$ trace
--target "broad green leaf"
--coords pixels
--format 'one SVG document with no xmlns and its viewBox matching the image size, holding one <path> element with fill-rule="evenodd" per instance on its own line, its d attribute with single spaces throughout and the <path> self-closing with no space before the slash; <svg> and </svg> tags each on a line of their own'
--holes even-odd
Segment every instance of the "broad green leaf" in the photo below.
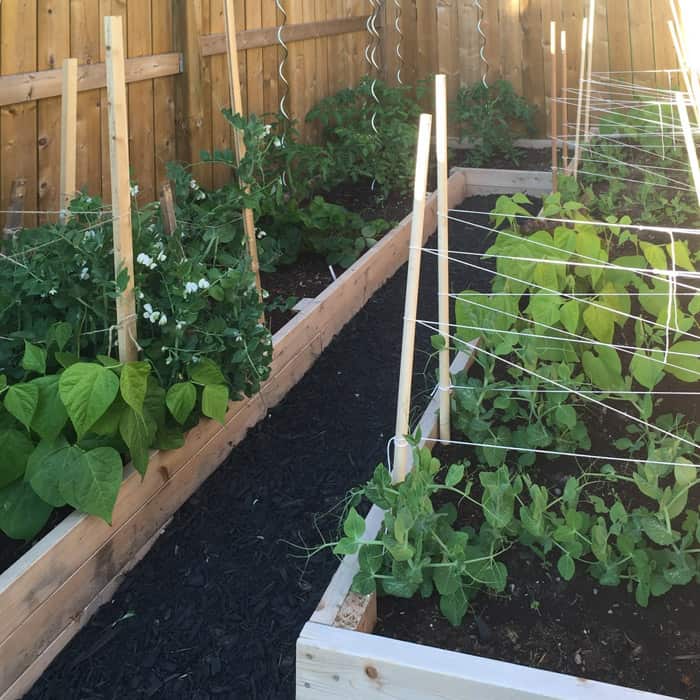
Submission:
<svg viewBox="0 0 700 700">
<path fill-rule="evenodd" d="M 383 549 L 382 545 L 376 544 L 366 544 L 360 549 L 358 559 L 360 568 L 373 574 L 378 573 L 382 565 L 384 557 Z"/>
<path fill-rule="evenodd" d="M 636 381 L 644 387 L 651 390 L 663 379 L 664 373 L 664 364 L 658 360 L 663 360 L 663 356 L 658 353 L 648 353 L 643 350 L 638 350 L 635 354 L 630 364 L 630 369 L 632 374 Z"/>
<path fill-rule="evenodd" d="M 668 546 L 672 544 L 678 539 L 677 535 L 669 531 L 665 525 L 655 516 L 650 515 L 642 517 L 641 523 L 644 533 L 655 543 L 662 546 Z"/>
<path fill-rule="evenodd" d="M 57 345 L 59 351 L 63 351 L 73 337 L 73 329 L 70 323 L 64 322 L 57 322 L 51 326 L 47 335 L 47 345 L 54 343 Z"/>
<path fill-rule="evenodd" d="M 18 480 L 0 490 L 0 531 L 4 532 L 10 538 L 20 540 L 31 540 L 39 533 L 46 524 L 53 510 L 52 506 L 44 502 L 25 481 Z"/>
<path fill-rule="evenodd" d="M 584 323 L 596 340 L 605 343 L 612 343 L 615 327 L 616 314 L 609 310 L 594 306 L 588 305 L 583 314 Z"/>
<path fill-rule="evenodd" d="M 197 394 L 195 386 L 190 382 L 183 382 L 171 386 L 167 393 L 166 400 L 166 404 L 171 414 L 179 424 L 184 424 L 190 416 L 196 404 Z"/>
<path fill-rule="evenodd" d="M 669 259 L 672 259 L 673 252 L 675 252 L 675 258 L 676 266 L 691 272 L 695 272 L 695 267 L 691 260 L 687 241 L 675 240 L 673 247 L 670 243 L 666 245 L 666 249 L 668 252 Z"/>
<path fill-rule="evenodd" d="M 456 561 L 453 566 L 442 566 L 433 570 L 433 579 L 438 592 L 444 596 L 449 596 L 455 594 L 462 586 L 462 582 L 461 575 Z M 444 565 L 450 562 L 443 562 Z"/>
<path fill-rule="evenodd" d="M 151 370 L 150 365 L 145 362 L 126 363 L 122 368 L 120 379 L 120 388 L 122 397 L 126 403 L 137 413 L 142 413 L 145 398 L 147 392 L 148 380 Z"/>
<path fill-rule="evenodd" d="M 465 467 L 463 463 L 450 465 L 445 481 L 445 485 L 449 487 L 455 487 L 463 481 L 465 473 Z"/>
<path fill-rule="evenodd" d="M 658 245 L 647 242 L 641 242 L 640 247 L 646 259 L 654 270 L 668 270 L 668 265 L 667 258 L 665 253 L 663 247 Z"/>
<path fill-rule="evenodd" d="M 119 432 L 124 442 L 127 446 L 135 469 L 143 476 L 147 472 L 149 461 L 149 449 L 154 435 L 144 415 L 136 412 L 133 408 L 129 407 L 122 414 L 119 425 Z"/>
<path fill-rule="evenodd" d="M 68 415 L 59 393 L 59 382 L 60 378 L 57 374 L 32 380 L 31 384 L 37 386 L 39 390 L 38 402 L 36 410 L 32 420 L 31 427 L 42 439 L 51 439 L 61 434 L 68 420 Z"/>
<path fill-rule="evenodd" d="M 456 592 L 450 595 L 444 595 L 440 597 L 440 609 L 443 614 L 453 626 L 457 627 L 461 624 L 467 612 L 469 605 L 469 600 L 461 586 Z"/>
<path fill-rule="evenodd" d="M 226 380 L 219 367 L 213 362 L 207 358 L 202 358 L 198 363 L 190 367 L 190 376 L 193 382 L 205 386 L 226 384 Z"/>
<path fill-rule="evenodd" d="M 363 535 L 365 531 L 365 521 L 359 514 L 355 508 L 351 508 L 344 522 L 343 527 L 344 534 L 351 540 L 358 541 Z"/>
<path fill-rule="evenodd" d="M 71 463 L 82 458 L 83 451 L 77 447 L 69 445 L 63 436 L 49 440 L 43 440 L 32 453 L 28 461 L 25 479 L 43 500 L 55 507 L 63 507 L 67 501 L 61 492 L 60 485 Z"/>
<path fill-rule="evenodd" d="M 39 395 L 39 389 L 37 385 L 33 384 L 15 384 L 9 388 L 4 400 L 4 405 L 8 412 L 29 430 L 38 405 Z"/>
<path fill-rule="evenodd" d="M 60 488 L 66 502 L 81 512 L 96 516 L 111 524 L 113 510 L 122 481 L 123 473 L 122 461 L 118 452 L 112 448 L 102 447 L 81 454 L 80 458 L 71 460 L 67 465 L 66 473 L 61 481 Z"/>
<path fill-rule="evenodd" d="M 355 574 L 352 584 L 351 590 L 358 595 L 363 596 L 373 595 L 376 591 L 376 582 L 373 573 L 366 570 L 362 569 Z"/>
<path fill-rule="evenodd" d="M 34 443 L 23 433 L 17 430 L 8 429 L 0 431 L 0 444 L 3 450 L 3 457 L 0 461 L 0 488 L 4 487 L 18 479 L 24 475 L 29 457 L 34 449 Z"/>
<path fill-rule="evenodd" d="M 548 291 L 541 291 L 531 296 L 529 304 L 527 308 L 527 312 L 536 323 L 552 326 L 556 325 L 560 319 L 560 308 L 562 304 L 562 298 Z"/>
<path fill-rule="evenodd" d="M 22 367 L 28 372 L 32 372 L 43 376 L 46 372 L 46 362 L 47 358 L 45 350 L 37 346 L 25 341 L 25 349 L 22 361 Z"/>
<path fill-rule="evenodd" d="M 677 483 L 681 486 L 686 486 L 694 482 L 700 475 L 695 467 L 686 459 L 681 457 L 677 459 L 678 462 L 683 463 L 674 467 L 674 475 Z"/>
<path fill-rule="evenodd" d="M 446 340 L 442 335 L 436 334 L 431 336 L 431 344 L 433 348 L 438 351 L 444 350 L 447 345 Z"/>
<path fill-rule="evenodd" d="M 555 416 L 558 423 L 565 426 L 570 429 L 572 429 L 576 426 L 578 419 L 575 408 L 570 405 L 560 405 L 555 410 Z"/>
<path fill-rule="evenodd" d="M 336 555 L 341 556 L 356 554 L 360 546 L 359 542 L 344 536 L 334 547 L 332 552 Z"/>
<path fill-rule="evenodd" d="M 696 382 L 700 380 L 700 341 L 682 341 L 670 347 L 669 364 L 665 366 L 665 371 L 684 382 Z M 683 353 L 679 355 L 675 355 L 672 353 Z"/>
<path fill-rule="evenodd" d="M 576 333 L 578 328 L 581 312 L 581 303 L 576 300 L 570 300 L 563 305 L 560 310 L 560 316 L 562 324 L 569 333 Z"/>
<path fill-rule="evenodd" d="M 97 364 L 77 363 L 68 368 L 61 376 L 59 387 L 60 395 L 79 438 L 85 435 L 94 424 L 105 414 L 116 398 L 119 392 L 119 379 L 114 372 Z"/>
<path fill-rule="evenodd" d="M 207 417 L 217 420 L 220 424 L 225 424 L 229 398 L 229 391 L 227 386 L 218 384 L 209 384 L 204 387 L 202 397 L 202 413 Z"/>
<path fill-rule="evenodd" d="M 559 558 L 557 565 L 558 570 L 562 578 L 566 581 L 571 581 L 575 574 L 575 563 L 573 558 L 567 552 Z"/>
<path fill-rule="evenodd" d="M 621 362 L 618 354 L 615 349 L 603 346 L 596 346 L 594 352 L 588 351 L 585 352 L 582 359 L 585 373 L 592 383 L 601 389 L 606 391 L 625 390 L 626 386 L 621 373 L 622 369 Z"/>
</svg>

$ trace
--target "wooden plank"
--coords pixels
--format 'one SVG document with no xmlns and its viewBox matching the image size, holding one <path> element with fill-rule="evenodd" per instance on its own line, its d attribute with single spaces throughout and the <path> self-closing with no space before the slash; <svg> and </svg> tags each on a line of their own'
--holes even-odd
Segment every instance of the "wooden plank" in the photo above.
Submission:
<svg viewBox="0 0 700 700">
<path fill-rule="evenodd" d="M 545 133 L 546 123 L 547 106 L 545 96 L 546 85 L 544 72 L 543 45 L 542 39 L 544 26 L 542 9 L 538 0 L 521 0 L 520 9 L 523 36 L 522 41 L 522 93 L 531 96 L 530 101 L 538 108 L 535 116 L 538 133 Z"/>
<path fill-rule="evenodd" d="M 5 219 L 5 224 L 2 230 L 2 238 L 4 239 L 12 237 L 22 230 L 24 223 L 24 214 L 27 183 L 25 179 L 16 179 L 12 184 L 7 212 Z"/>
<path fill-rule="evenodd" d="M 34 211 L 38 208 L 37 192 L 38 170 L 37 145 L 37 103 L 32 103 L 0 109 L 0 203 L 0 210 L 7 208 L 13 182 L 18 179 L 26 179 L 25 211 Z M 1 3 L 0 42 L 0 75 L 36 70 L 37 50 L 37 0 L 15 0 L 10 3 Z M 24 223 L 30 227 L 36 220 L 35 215 L 28 215 Z M 5 219 L 0 214 L 0 224 Z"/>
<path fill-rule="evenodd" d="M 365 700 L 384 700 L 389 697 L 404 700 L 464 700 L 468 698 L 492 700 L 663 700 L 663 696 L 497 661 L 313 623 L 306 623 L 297 642 L 296 700 L 327 700 L 353 698 Z"/>
<path fill-rule="evenodd" d="M 129 123 L 139 126 L 129 133 L 130 153 L 130 165 L 134 180 L 139 186 L 137 201 L 141 203 L 150 203 L 156 199 L 154 112 L 154 87 L 152 80 L 129 84 L 127 91 Z M 129 2 L 127 6 L 126 24 L 128 28 L 127 55 L 131 57 L 143 57 L 153 53 L 152 22 L 152 0 L 140 0 L 136 2 Z"/>
<path fill-rule="evenodd" d="M 629 0 L 630 12 L 630 34 L 633 38 L 632 45 L 632 66 L 634 82 L 642 85 L 653 86 L 655 82 L 654 74 L 645 72 L 655 69 L 651 5 L 651 0 Z"/>
<path fill-rule="evenodd" d="M 477 30 L 479 13 L 478 9 L 472 0 L 457 0 L 458 4 L 459 38 L 459 73 L 461 86 L 468 86 L 481 79 L 483 65 L 480 57 L 481 41 Z"/>
<path fill-rule="evenodd" d="M 288 13 L 292 10 L 289 23 L 284 29 L 284 39 L 286 43 L 292 43 L 320 37 L 338 35 L 361 31 L 365 30 L 366 16 L 356 16 L 317 22 L 291 22 L 295 2 L 290 7 L 286 8 Z M 278 44 L 276 27 L 246 30 L 238 33 L 237 40 L 239 50 L 246 50 L 274 46 Z M 226 53 L 226 41 L 225 32 L 201 36 L 202 56 L 208 56 Z"/>
<path fill-rule="evenodd" d="M 61 133 L 62 101 L 60 96 L 41 101 L 37 106 L 38 120 L 38 209 L 56 211 L 64 208 L 60 185 Z M 62 75 L 61 67 L 64 60 L 70 56 L 70 8 L 68 3 L 57 3 L 53 0 L 39 0 L 37 25 L 38 31 L 38 59 L 37 66 L 38 70 L 55 69 Z M 54 214 L 39 217 L 39 222 L 55 221 L 58 217 Z"/>
<path fill-rule="evenodd" d="M 264 110 L 265 114 L 277 115 L 280 110 L 279 99 L 279 66 L 282 56 L 282 52 L 277 41 L 277 28 L 280 21 L 277 8 L 274 3 L 262 2 L 262 19 L 263 27 L 272 29 L 274 33 L 274 44 L 263 48 L 263 88 Z"/>
<path fill-rule="evenodd" d="M 222 110 L 231 108 L 228 65 L 226 54 L 216 54 L 207 59 L 211 78 L 211 94 L 212 108 L 211 113 L 212 151 L 233 151 L 233 133 L 231 125 L 223 116 Z M 225 32 L 224 0 L 215 0 L 210 15 L 210 32 Z M 230 167 L 226 165 L 212 165 L 213 186 L 219 188 L 232 181 L 232 172 Z"/>
<path fill-rule="evenodd" d="M 261 46 L 247 50 L 245 58 L 246 62 L 246 80 L 247 114 L 261 117 L 264 112 L 263 67 L 263 50 Z M 262 0 L 246 0 L 245 5 L 245 23 L 246 31 L 262 29 Z"/>
<path fill-rule="evenodd" d="M 632 79 L 632 53 L 630 28 L 630 10 L 627 2 L 617 2 L 613 1 L 607 3 L 607 28 L 609 39 L 609 62 L 612 70 L 619 71 L 624 71 L 627 73 L 617 76 L 623 80 L 628 81 Z M 572 53 L 575 53 L 580 35 L 580 31 L 571 38 Z M 656 4 L 667 4 L 664 2 Z"/>
<path fill-rule="evenodd" d="M 177 224 L 172 187 L 170 182 L 167 181 L 161 186 L 159 195 L 160 209 L 163 225 L 164 233 L 169 236 L 173 235 L 177 228 Z"/>
<path fill-rule="evenodd" d="M 516 192 L 521 192 L 534 196 L 544 196 L 551 193 L 551 173 L 543 171 L 493 170 L 473 168 L 455 169 L 453 170 L 462 172 L 466 181 L 466 196 L 472 196 L 492 194 L 512 194 Z"/>
<path fill-rule="evenodd" d="M 134 269 L 131 205 L 128 108 L 124 75 L 124 45 L 123 22 L 121 17 L 105 17 L 105 32 L 109 110 L 109 131 L 114 249 L 115 280 L 125 269 L 129 277 L 124 291 L 116 298 L 116 317 L 118 329 L 119 358 L 122 363 L 136 361 L 138 357 Z"/>
<path fill-rule="evenodd" d="M 77 153 L 77 70 L 78 66 L 77 59 L 65 59 L 63 69 L 64 73 L 62 103 L 61 107 L 60 168 L 59 206 L 65 213 L 61 213 L 61 219 L 64 223 L 68 218 L 68 209 L 77 192 L 76 177 Z"/>
<path fill-rule="evenodd" d="M 101 96 L 100 89 L 78 93 L 77 184 L 80 189 L 97 196 L 102 195 L 101 182 L 102 163 L 101 140 Z M 94 64 L 100 62 L 100 29 L 99 6 L 92 0 L 71 0 L 71 55 L 78 60 L 79 64 Z"/>
<path fill-rule="evenodd" d="M 155 140 L 155 184 L 159 183 L 167 178 L 167 164 L 176 159 L 176 137 L 175 114 L 175 78 L 171 75 L 154 80 L 154 119 L 153 128 Z M 172 52 L 173 46 L 173 17 L 171 0 L 152 0 L 153 52 L 157 54 Z"/>
</svg>

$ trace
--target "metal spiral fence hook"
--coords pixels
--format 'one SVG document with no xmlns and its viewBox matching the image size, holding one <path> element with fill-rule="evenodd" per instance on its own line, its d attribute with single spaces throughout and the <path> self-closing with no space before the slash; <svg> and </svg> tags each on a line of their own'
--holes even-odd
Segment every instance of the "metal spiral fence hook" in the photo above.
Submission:
<svg viewBox="0 0 700 700">
<path fill-rule="evenodd" d="M 380 67 L 377 56 L 380 45 L 380 34 L 377 28 L 377 19 L 382 8 L 383 0 L 369 0 L 372 10 L 371 14 L 368 17 L 366 25 L 370 37 L 370 41 L 365 48 L 365 57 L 370 69 L 374 74 L 370 89 L 371 95 L 377 107 L 380 107 L 380 100 L 377 94 L 376 89 Z M 379 140 L 380 135 L 377 126 L 377 119 L 378 113 L 376 108 L 371 116 L 371 128 Z M 374 190 L 376 183 L 376 178 L 372 183 L 372 190 Z"/>
<path fill-rule="evenodd" d="M 488 89 L 489 85 L 487 79 L 489 68 L 490 67 L 486 57 L 486 35 L 483 29 L 484 17 L 484 10 L 480 0 L 474 0 L 474 5 L 478 11 L 477 30 L 480 37 L 480 57 L 483 65 L 482 80 L 483 86 Z"/>
<path fill-rule="evenodd" d="M 284 90 L 281 96 L 279 106 L 279 111 L 288 123 L 290 120 L 290 116 L 287 110 L 286 105 L 289 93 L 289 82 L 286 76 L 285 71 L 289 53 L 288 47 L 282 35 L 287 22 L 288 16 L 281 0 L 275 0 L 276 7 L 281 13 L 283 17 L 282 24 L 278 25 L 277 35 L 277 39 L 283 51 L 283 55 L 278 68 L 278 73 L 280 80 L 284 85 Z M 286 132 L 282 134 L 281 143 L 282 148 L 286 146 Z M 282 173 L 282 183 L 285 188 L 287 184 L 286 171 Z"/>
<path fill-rule="evenodd" d="M 402 70 L 405 62 L 404 57 L 402 52 L 404 36 L 401 23 L 402 17 L 402 11 L 401 0 L 393 0 L 396 9 L 394 26 L 397 34 L 397 43 L 395 52 L 398 60 L 398 64 L 396 77 L 398 85 L 403 85 Z"/>
</svg>

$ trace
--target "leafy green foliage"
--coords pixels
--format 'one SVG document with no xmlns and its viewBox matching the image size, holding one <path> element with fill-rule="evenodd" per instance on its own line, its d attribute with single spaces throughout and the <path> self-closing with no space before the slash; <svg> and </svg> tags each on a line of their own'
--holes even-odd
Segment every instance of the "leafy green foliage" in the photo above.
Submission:
<svg viewBox="0 0 700 700">
<path fill-rule="evenodd" d="M 472 147 L 467 154 L 469 162 L 475 166 L 481 166 L 497 156 L 502 156 L 517 163 L 521 155 L 520 151 L 515 147 L 514 138 L 523 135 L 532 135 L 535 130 L 534 122 L 535 108 L 515 92 L 512 85 L 508 81 L 500 80 L 487 88 L 481 81 L 460 89 L 452 107 L 455 119 L 459 126 L 461 138 L 470 138 Z"/>
</svg>

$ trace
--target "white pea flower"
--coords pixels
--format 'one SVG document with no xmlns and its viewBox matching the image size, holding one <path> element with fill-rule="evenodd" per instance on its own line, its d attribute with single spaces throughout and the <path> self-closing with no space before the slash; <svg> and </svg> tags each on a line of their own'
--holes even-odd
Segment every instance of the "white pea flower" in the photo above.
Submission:
<svg viewBox="0 0 700 700">
<path fill-rule="evenodd" d="M 162 252 L 158 254 L 157 259 L 158 262 L 165 262 L 167 259 L 167 255 L 166 255 Z"/>
<path fill-rule="evenodd" d="M 144 305 L 144 309 L 143 318 L 147 320 L 152 320 L 152 316 L 154 312 L 152 305 L 148 303 Z"/>
<path fill-rule="evenodd" d="M 151 267 L 154 261 L 150 256 L 145 253 L 140 253 L 137 257 L 137 262 L 142 265 L 146 267 Z"/>
<path fill-rule="evenodd" d="M 260 240 L 264 239 L 267 235 L 267 234 L 265 231 L 261 230 L 259 230 L 257 234 L 257 238 Z"/>
<path fill-rule="evenodd" d="M 150 224 L 147 229 L 150 233 L 155 233 L 156 228 L 155 224 Z"/>
<path fill-rule="evenodd" d="M 190 182 L 190 188 L 193 190 L 198 190 L 199 188 L 199 186 L 196 180 L 195 179 L 191 179 Z"/>
<path fill-rule="evenodd" d="M 282 142 L 280 138 L 276 136 L 273 142 L 274 146 L 279 149 L 280 148 L 282 147 Z"/>
<path fill-rule="evenodd" d="M 166 365 L 171 365 L 173 361 L 173 359 L 172 357 L 168 357 L 166 360 Z"/>
<path fill-rule="evenodd" d="M 137 295 L 137 296 L 139 300 L 143 300 L 145 297 L 144 293 L 141 291 L 139 291 Z"/>
<path fill-rule="evenodd" d="M 272 126 L 268 124 L 269 125 L 265 125 L 264 130 L 264 132 L 265 136 L 269 136 L 272 130 Z"/>
<path fill-rule="evenodd" d="M 197 355 L 193 355 L 192 360 L 192 361 L 194 364 L 198 364 L 199 363 L 201 358 Z"/>
<path fill-rule="evenodd" d="M 84 241 L 94 240 L 96 237 L 96 232 L 93 230 L 88 230 L 84 235 Z"/>
<path fill-rule="evenodd" d="M 159 311 L 153 311 L 150 316 L 150 321 L 155 324 L 161 317 L 161 312 Z"/>
<path fill-rule="evenodd" d="M 186 296 L 190 294 L 195 293 L 197 292 L 199 288 L 197 283 L 193 282 L 187 282 L 185 286 L 185 294 Z"/>
<path fill-rule="evenodd" d="M 80 274 L 80 279 L 84 281 L 90 279 L 89 268 L 87 267 L 83 267 Z"/>
<path fill-rule="evenodd" d="M 268 291 L 266 290 L 262 290 L 262 298 L 264 299 L 268 299 L 270 295 Z"/>
<path fill-rule="evenodd" d="M 58 292 L 56 288 L 51 288 L 48 293 L 49 293 L 50 296 L 56 296 Z"/>
<path fill-rule="evenodd" d="M 88 196 L 85 198 L 85 202 L 89 204 L 91 204 L 93 200 L 92 197 Z"/>
<path fill-rule="evenodd" d="M 206 194 L 203 190 L 198 190 L 196 195 L 195 198 L 196 201 L 200 201 L 206 199 Z"/>
<path fill-rule="evenodd" d="M 208 280 L 204 278 L 203 278 L 199 280 L 198 285 L 199 289 L 204 290 L 208 289 L 210 286 L 210 284 Z"/>
<path fill-rule="evenodd" d="M 130 189 L 131 197 L 134 197 L 133 198 L 137 197 L 140 191 L 139 185 L 138 184 L 134 184 Z"/>
<path fill-rule="evenodd" d="M 159 325 L 162 327 L 166 325 L 168 323 L 168 319 L 166 315 L 164 314 L 162 314 L 159 321 Z"/>
<path fill-rule="evenodd" d="M 177 321 L 176 322 L 176 329 L 179 331 L 183 330 L 186 325 L 186 322 L 184 321 L 179 320 Z"/>
</svg>

